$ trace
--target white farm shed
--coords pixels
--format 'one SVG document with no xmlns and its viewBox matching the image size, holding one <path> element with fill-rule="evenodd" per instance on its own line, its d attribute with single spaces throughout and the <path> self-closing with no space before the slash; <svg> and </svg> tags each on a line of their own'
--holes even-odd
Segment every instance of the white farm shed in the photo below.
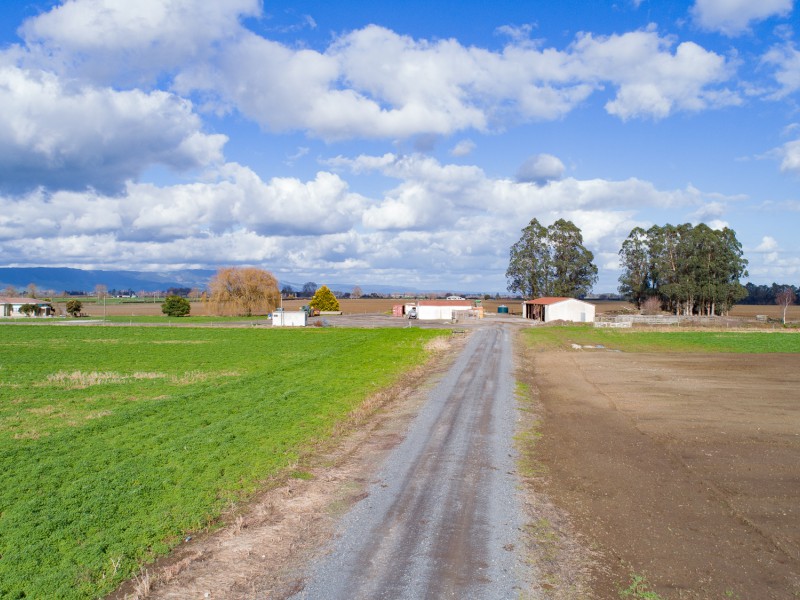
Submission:
<svg viewBox="0 0 800 600">
<path fill-rule="evenodd" d="M 307 313 L 304 311 L 289 311 L 277 310 L 272 313 L 272 327 L 305 327 L 307 323 Z"/>
<path fill-rule="evenodd" d="M 473 308 L 473 303 L 469 300 L 429 300 L 427 301 L 419 301 L 417 304 L 417 318 L 421 320 L 452 320 L 454 317 L 454 312 L 461 311 L 468 311 Z"/>
<path fill-rule="evenodd" d="M 559 320 L 574 322 L 595 322 L 595 305 L 574 298 L 558 297 L 545 297 L 523 302 L 522 313 L 525 318 L 547 322 Z"/>
</svg>

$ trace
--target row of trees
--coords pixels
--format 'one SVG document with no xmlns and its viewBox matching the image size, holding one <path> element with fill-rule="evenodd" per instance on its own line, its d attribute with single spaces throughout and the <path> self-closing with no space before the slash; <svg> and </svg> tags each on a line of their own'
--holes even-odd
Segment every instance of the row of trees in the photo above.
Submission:
<svg viewBox="0 0 800 600">
<path fill-rule="evenodd" d="M 228 267 L 219 270 L 209 283 L 208 302 L 214 312 L 221 315 L 240 315 L 267 314 L 279 306 L 281 295 L 276 278 L 268 271 L 253 267 L 238 268 Z M 321 311 L 339 311 L 339 303 L 332 291 L 324 285 L 314 289 L 309 305 Z M 172 297 L 171 305 L 178 311 L 183 306 L 177 297 Z M 317 285 L 310 282 L 306 285 Z"/>
<path fill-rule="evenodd" d="M 747 260 L 743 258 L 742 247 L 732 229 L 715 230 L 702 223 L 696 226 L 685 224 L 675 226 L 668 224 L 664 226 L 654 226 L 647 230 L 638 227 L 633 229 L 619 251 L 622 274 L 619 279 L 619 291 L 639 307 L 649 299 L 656 298 L 660 303 L 662 309 L 678 314 L 691 315 L 695 314 L 704 315 L 725 314 L 735 304 L 747 296 L 747 291 L 738 280 L 746 275 Z"/>
<path fill-rule="evenodd" d="M 800 287 L 789 284 L 781 284 L 773 283 L 770 285 L 758 285 L 748 282 L 745 286 L 748 295 L 739 303 L 743 304 L 758 305 L 780 304 L 779 296 L 787 290 L 790 290 L 795 297 L 800 296 Z"/>
<path fill-rule="evenodd" d="M 685 224 L 675 226 L 669 224 L 646 229 L 635 227 L 624 242 L 619 253 L 622 270 L 619 291 L 639 308 L 646 305 L 684 315 L 707 315 L 722 314 L 748 295 L 748 290 L 738 282 L 747 273 L 741 245 L 732 229 L 714 230 L 704 224 L 697 225 Z M 589 292 L 597 279 L 597 268 L 593 263 L 593 254 L 584 247 L 581 231 L 570 221 L 559 219 L 547 228 L 533 218 L 522 231 L 522 237 L 511 247 L 509 265 L 506 274 L 509 290 L 533 298 L 551 296 L 579 297 Z"/>
<path fill-rule="evenodd" d="M 282 287 L 280 291 L 284 297 L 288 297 L 293 296 L 297 298 L 312 298 L 316 292 L 319 286 L 314 281 L 311 281 L 304 283 L 300 290 L 295 290 L 292 285 L 287 284 Z"/>
</svg>

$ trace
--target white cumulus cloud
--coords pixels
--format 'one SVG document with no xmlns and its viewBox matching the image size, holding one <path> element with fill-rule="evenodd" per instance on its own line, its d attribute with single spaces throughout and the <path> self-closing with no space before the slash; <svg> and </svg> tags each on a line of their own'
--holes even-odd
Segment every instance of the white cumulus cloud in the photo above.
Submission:
<svg viewBox="0 0 800 600">
<path fill-rule="evenodd" d="M 161 164 L 179 170 L 201 167 L 220 160 L 227 136 L 203 134 L 201 121 L 193 111 L 191 103 L 168 92 L 116 91 L 106 88 L 66 84 L 52 73 L 27 70 L 7 65 L 0 67 L 0 181 L 5 189 L 21 190 L 37 187 L 76 189 L 91 187 L 106 190 L 119 189 L 126 179 L 135 177 L 151 164 Z"/>
<path fill-rule="evenodd" d="M 262 14 L 260 0 L 234 0 L 203 2 L 192 0 L 138 0 L 131 2 L 116 0 L 68 0 L 48 11 L 25 21 L 18 30 L 31 52 L 31 61 L 46 61 L 49 68 L 57 67 L 105 83 L 121 82 L 125 79 L 149 82 L 160 73 L 172 71 L 189 61 L 201 61 L 208 58 L 220 41 L 233 39 L 242 33 L 240 18 Z"/>
<path fill-rule="evenodd" d="M 436 279 L 467 282 L 494 280 L 507 268 L 508 248 L 518 239 L 520 230 L 534 217 L 547 224 L 563 216 L 581 227 L 586 245 L 599 257 L 613 257 L 633 226 L 646 225 L 638 215 L 648 207 L 690 209 L 713 199 L 697 189 L 659 190 L 649 182 L 633 179 L 620 181 L 560 179 L 541 185 L 488 176 L 478 166 L 445 164 L 425 155 L 338 157 L 338 165 L 363 172 L 374 171 L 397 182 L 377 198 L 360 195 L 343 176 L 324 170 L 308 180 L 282 177 L 263 179 L 247 167 L 232 162 L 218 167 L 213 180 L 175 185 L 128 182 L 123 192 L 112 196 L 95 190 L 47 192 L 39 189 L 20 196 L 0 196 L 0 250 L 7 262 L 57 264 L 139 269 L 158 263 L 162 268 L 213 267 L 223 264 L 261 264 L 277 270 L 327 272 L 345 277 L 368 273 L 372 283 L 404 281 L 413 286 L 416 272 L 421 287 L 435 287 Z"/>
<path fill-rule="evenodd" d="M 420 41 L 374 25 L 339 36 L 325 51 L 292 48 L 253 34 L 245 34 L 222 48 L 213 60 L 188 65 L 174 78 L 175 89 L 184 94 L 199 92 L 215 97 L 220 107 L 233 107 L 271 131 L 305 130 L 327 140 L 350 138 L 405 138 L 421 134 L 449 135 L 467 129 L 482 131 L 501 129 L 510 122 L 558 119 L 565 115 L 606 84 L 618 90 L 615 98 L 607 104 L 607 111 L 624 119 L 646 117 L 663 118 L 677 111 L 695 111 L 738 103 L 738 95 L 722 86 L 733 72 L 726 58 L 688 41 L 673 48 L 673 41 L 650 29 L 600 38 L 584 33 L 563 50 L 513 42 L 498 52 L 462 45 L 456 40 Z"/>
<path fill-rule="evenodd" d="M 715 86 L 730 78 L 733 72 L 731 64 L 722 56 L 707 50 L 692 42 L 682 42 L 671 52 L 673 42 L 668 38 L 660 37 L 655 31 L 644 30 L 620 35 L 601 37 L 584 34 L 575 42 L 574 49 L 588 78 L 592 72 L 601 81 L 606 80 L 616 85 L 618 90 L 615 98 L 606 104 L 606 111 L 624 120 L 639 117 L 664 118 L 677 111 L 695 111 L 737 104 L 741 101 L 736 92 Z"/>
<path fill-rule="evenodd" d="M 774 237 L 770 236 L 764 236 L 761 242 L 755 249 L 756 252 L 771 252 L 777 249 L 778 245 L 777 241 Z"/>
<path fill-rule="evenodd" d="M 781 172 L 800 175 L 800 139 L 791 141 L 776 149 L 773 153 L 780 157 L 781 161 L 780 168 Z"/>
<path fill-rule="evenodd" d="M 788 41 L 780 45 L 773 46 L 764 56 L 762 60 L 763 63 L 774 67 L 775 71 L 775 78 L 779 87 L 771 96 L 774 99 L 780 99 L 785 97 L 800 90 L 800 52 L 796 47 L 793 42 Z"/>
<path fill-rule="evenodd" d="M 691 13 L 697 24 L 704 29 L 718 31 L 729 36 L 735 36 L 747 31 L 751 24 L 775 16 L 786 17 L 792 10 L 793 0 L 697 0 L 691 9 Z"/>
<path fill-rule="evenodd" d="M 540 154 L 529 157 L 520 167 L 517 173 L 517 181 L 530 182 L 539 184 L 543 184 L 553 180 L 557 180 L 562 178 L 565 170 L 565 166 L 561 160 L 554 156 L 549 154 Z"/>
<path fill-rule="evenodd" d="M 476 147 L 476 144 L 472 140 L 466 139 L 465 140 L 461 140 L 451 149 L 450 153 L 452 156 L 461 157 L 466 156 L 472 153 Z"/>
</svg>

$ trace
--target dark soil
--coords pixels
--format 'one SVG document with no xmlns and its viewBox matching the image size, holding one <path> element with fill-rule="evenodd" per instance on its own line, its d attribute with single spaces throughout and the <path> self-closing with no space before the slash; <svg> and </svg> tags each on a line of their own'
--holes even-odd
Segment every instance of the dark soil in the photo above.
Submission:
<svg viewBox="0 0 800 600">
<path fill-rule="evenodd" d="M 634 574 L 646 577 L 654 591 L 666 599 L 800 599 L 800 365 L 797 355 L 655 355 L 584 351 L 535 353 L 533 378 L 539 394 L 542 438 L 537 444 L 537 459 L 546 466 L 545 490 L 556 505 L 568 513 L 577 533 L 599 557 L 590 570 L 594 598 L 619 598 L 620 589 L 628 587 Z"/>
</svg>

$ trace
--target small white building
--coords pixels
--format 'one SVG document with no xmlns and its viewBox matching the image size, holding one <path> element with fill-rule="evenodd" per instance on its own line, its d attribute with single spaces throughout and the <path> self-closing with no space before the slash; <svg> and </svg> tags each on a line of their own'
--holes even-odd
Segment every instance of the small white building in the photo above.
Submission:
<svg viewBox="0 0 800 600">
<path fill-rule="evenodd" d="M 291 311 L 277 310 L 272 313 L 272 327 L 305 327 L 307 324 L 307 313 L 304 311 Z"/>
<path fill-rule="evenodd" d="M 453 320 L 455 312 L 462 311 L 468 311 L 474 307 L 471 300 L 430 300 L 420 301 L 413 305 L 406 305 L 406 314 L 408 314 L 411 307 L 416 307 L 416 314 L 418 319 L 423 320 Z"/>
<path fill-rule="evenodd" d="M 526 301 L 522 304 L 522 313 L 524 318 L 537 320 L 545 322 L 560 320 L 574 322 L 595 322 L 595 305 L 574 298 L 558 297 L 544 297 Z"/>
</svg>

